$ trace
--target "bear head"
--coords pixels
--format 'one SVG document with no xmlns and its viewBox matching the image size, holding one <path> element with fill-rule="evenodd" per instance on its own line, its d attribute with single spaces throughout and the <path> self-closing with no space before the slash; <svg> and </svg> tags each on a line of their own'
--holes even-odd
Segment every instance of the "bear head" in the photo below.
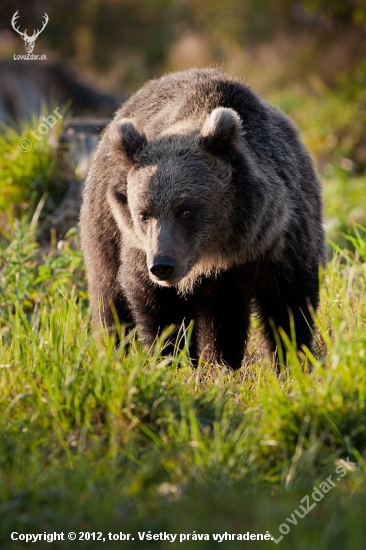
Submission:
<svg viewBox="0 0 366 550">
<path fill-rule="evenodd" d="M 114 156 L 120 164 L 120 172 L 115 181 L 111 182 L 108 191 L 108 199 L 111 210 L 124 239 L 145 252 L 147 269 L 152 281 L 162 286 L 176 286 L 183 292 L 187 291 L 201 275 L 213 273 L 225 267 L 228 242 L 234 237 L 230 233 L 231 221 L 235 208 L 235 192 L 232 185 L 232 156 L 240 149 L 242 126 L 240 118 L 234 110 L 220 107 L 215 109 L 199 122 L 191 120 L 178 122 L 150 139 L 136 125 L 132 119 L 125 119 L 112 123 L 111 138 Z"/>
</svg>

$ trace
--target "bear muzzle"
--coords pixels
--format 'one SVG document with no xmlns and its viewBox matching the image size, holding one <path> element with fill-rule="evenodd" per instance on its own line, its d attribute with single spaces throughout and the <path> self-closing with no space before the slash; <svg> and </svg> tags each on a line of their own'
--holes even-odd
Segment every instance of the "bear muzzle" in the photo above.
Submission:
<svg viewBox="0 0 366 550">
<path fill-rule="evenodd" d="M 149 265 L 149 270 L 152 275 L 160 281 L 167 281 L 173 276 L 176 264 L 176 262 L 173 257 L 167 256 L 160 256 L 155 258 L 154 258 L 153 262 Z"/>
</svg>

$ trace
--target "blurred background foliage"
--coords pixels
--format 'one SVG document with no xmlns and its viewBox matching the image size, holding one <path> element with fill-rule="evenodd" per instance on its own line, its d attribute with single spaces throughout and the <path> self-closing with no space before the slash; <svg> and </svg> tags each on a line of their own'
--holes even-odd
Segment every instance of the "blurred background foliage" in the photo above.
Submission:
<svg viewBox="0 0 366 550">
<path fill-rule="evenodd" d="M 16 3 L 12 0 L 4 0 L 0 7 L 0 18 L 3 31 L 10 30 L 10 21 L 15 9 L 20 10 L 19 23 L 22 28 L 38 28 L 44 11 L 49 15 L 49 22 L 39 39 L 52 51 L 73 61 L 80 71 L 95 70 L 108 76 L 113 83 L 130 91 L 147 79 L 158 75 L 169 69 L 175 70 L 184 65 L 198 65 L 210 63 L 220 63 L 237 70 L 252 72 L 247 57 L 255 45 L 272 42 L 272 55 L 280 53 L 281 43 L 273 42 L 277 38 L 292 40 L 293 45 L 283 60 L 284 65 L 290 55 L 298 54 L 296 67 L 287 65 L 287 73 L 294 71 L 299 76 L 304 69 L 324 71 L 324 79 L 330 83 L 341 69 L 356 64 L 365 55 L 364 32 L 366 28 L 366 0 L 115 0 L 61 0 L 52 3 L 41 0 Z M 271 66 L 271 55 L 267 50 L 267 57 L 262 57 L 261 72 Z M 12 38 L 19 38 L 11 31 L 11 35 L 4 34 L 2 41 L 3 51 Z M 331 60 L 329 48 L 331 44 L 336 51 Z"/>
</svg>

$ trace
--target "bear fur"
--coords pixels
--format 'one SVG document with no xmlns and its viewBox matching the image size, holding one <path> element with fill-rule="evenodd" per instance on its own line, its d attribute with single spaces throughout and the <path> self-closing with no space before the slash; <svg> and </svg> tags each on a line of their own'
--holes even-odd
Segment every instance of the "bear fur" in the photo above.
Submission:
<svg viewBox="0 0 366 550">
<path fill-rule="evenodd" d="M 221 361 L 235 369 L 240 367 L 247 342 L 252 309 L 257 312 L 271 350 L 276 351 L 275 331 L 279 326 L 291 337 L 291 323 L 295 329 L 297 347 L 306 346 L 311 349 L 314 313 L 319 303 L 319 266 L 324 263 L 325 248 L 323 231 L 321 186 L 311 159 L 291 121 L 280 111 L 266 102 L 240 81 L 214 69 L 192 69 L 171 74 L 148 82 L 119 109 L 102 137 L 86 181 L 81 214 L 81 239 L 86 265 L 94 326 L 112 328 L 116 323 L 116 313 L 120 322 L 135 325 L 143 342 L 150 347 L 165 327 L 194 321 L 190 354 L 211 361 Z"/>
</svg>

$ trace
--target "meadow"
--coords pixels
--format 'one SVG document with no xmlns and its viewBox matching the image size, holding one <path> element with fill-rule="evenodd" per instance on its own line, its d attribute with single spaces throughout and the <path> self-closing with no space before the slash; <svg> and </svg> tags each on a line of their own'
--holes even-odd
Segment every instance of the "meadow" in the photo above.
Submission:
<svg viewBox="0 0 366 550">
<path fill-rule="evenodd" d="M 253 318 L 253 333 L 243 367 L 235 373 L 220 365 L 204 365 L 193 369 L 185 349 L 166 359 L 161 354 L 163 337 L 149 355 L 131 332 L 117 351 L 106 337 L 104 347 L 98 346 L 91 331 L 84 268 L 76 230 L 45 249 L 36 242 L 43 210 L 48 211 L 63 189 L 57 139 L 52 133 L 25 153 L 16 146 L 36 126 L 37 120 L 2 128 L 0 171 L 1 246 L 0 252 L 0 548 L 24 549 L 32 543 L 11 540 L 10 533 L 64 533 L 66 541 L 52 541 L 52 548 L 116 548 L 123 543 L 129 548 L 156 547 L 210 548 L 221 540 L 224 548 L 275 547 L 274 540 L 241 540 L 237 535 L 269 533 L 282 548 L 301 550 L 364 549 L 366 528 L 363 518 L 366 502 L 366 228 L 366 181 L 364 172 L 355 170 L 352 154 L 356 146 L 366 102 L 362 81 L 356 79 L 352 88 L 306 95 L 289 90 L 270 98 L 293 117 L 300 127 L 304 141 L 318 160 L 324 187 L 325 216 L 329 242 L 328 264 L 321 276 L 321 303 L 316 319 L 316 353 L 297 358 L 290 341 L 284 340 L 289 352 L 288 366 L 277 373 L 262 344 L 259 328 Z M 108 532 L 130 534 L 130 542 L 109 540 Z M 97 533 L 73 542 L 66 539 L 68 533 Z M 174 542 L 164 540 L 160 533 L 178 535 Z M 94 540 L 100 531 L 105 541 Z M 37 548 L 51 543 L 39 540 Z M 189 339 L 189 331 L 179 337 Z"/>
</svg>

